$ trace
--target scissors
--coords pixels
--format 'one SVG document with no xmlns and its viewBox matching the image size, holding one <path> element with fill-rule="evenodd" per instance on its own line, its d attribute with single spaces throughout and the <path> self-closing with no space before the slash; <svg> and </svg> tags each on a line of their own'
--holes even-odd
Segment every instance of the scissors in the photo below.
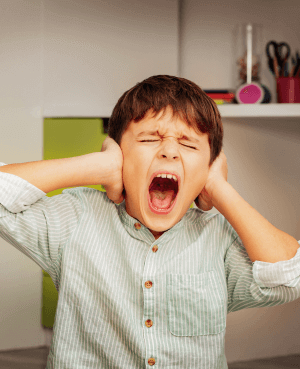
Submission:
<svg viewBox="0 0 300 369">
<path fill-rule="evenodd" d="M 300 56 L 298 52 L 296 52 L 295 68 L 293 72 L 293 76 L 296 76 L 298 73 L 300 66 Z"/>
<path fill-rule="evenodd" d="M 266 47 L 266 52 L 268 59 L 269 67 L 272 72 L 276 77 L 283 76 L 284 68 L 285 65 L 289 56 L 290 56 L 290 46 L 286 43 L 284 42 L 278 43 L 274 41 L 269 41 Z M 273 52 L 271 52 L 271 47 L 273 50 Z M 285 53 L 284 51 L 285 48 Z"/>
</svg>

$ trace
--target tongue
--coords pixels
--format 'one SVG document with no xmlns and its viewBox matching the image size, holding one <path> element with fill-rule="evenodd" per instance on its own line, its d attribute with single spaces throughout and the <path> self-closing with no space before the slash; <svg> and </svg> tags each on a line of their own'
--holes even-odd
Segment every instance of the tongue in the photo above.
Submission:
<svg viewBox="0 0 300 369">
<path fill-rule="evenodd" d="M 162 191 L 152 190 L 154 191 L 150 191 L 150 195 L 151 201 L 154 206 L 159 209 L 166 209 L 170 207 L 172 199 L 173 199 L 174 195 L 174 190 Z"/>
</svg>

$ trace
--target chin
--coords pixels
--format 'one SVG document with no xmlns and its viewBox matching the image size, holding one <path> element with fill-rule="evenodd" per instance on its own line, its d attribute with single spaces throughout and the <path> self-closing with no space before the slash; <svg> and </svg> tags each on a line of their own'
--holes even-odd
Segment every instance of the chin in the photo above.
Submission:
<svg viewBox="0 0 300 369">
<path fill-rule="evenodd" d="M 134 199 L 133 193 L 131 198 L 129 194 L 125 197 L 126 205 L 126 209 L 128 214 L 134 218 L 139 220 L 145 227 L 156 232 L 165 232 L 171 228 L 180 221 L 190 207 L 192 200 L 189 203 L 185 201 L 183 205 L 181 200 L 183 200 L 181 196 L 176 196 L 174 203 L 165 211 L 157 211 L 151 204 L 148 191 L 145 193 L 141 193 L 137 202 L 136 194 Z"/>
<path fill-rule="evenodd" d="M 148 228 L 154 231 L 158 232 L 162 232 L 166 231 L 171 228 L 180 221 L 186 212 L 183 212 L 183 209 L 179 209 L 181 204 L 177 203 L 168 214 L 161 214 L 156 212 L 149 206 L 149 202 L 147 200 L 146 205 L 146 209 L 144 209 L 142 216 L 144 225 Z M 189 206 L 188 205 L 187 210 L 188 210 Z"/>
<path fill-rule="evenodd" d="M 144 223 L 146 223 L 145 226 L 150 229 L 157 232 L 164 232 L 173 227 L 179 220 L 163 221 L 160 219 L 152 219 L 154 220 L 149 220 Z"/>
</svg>

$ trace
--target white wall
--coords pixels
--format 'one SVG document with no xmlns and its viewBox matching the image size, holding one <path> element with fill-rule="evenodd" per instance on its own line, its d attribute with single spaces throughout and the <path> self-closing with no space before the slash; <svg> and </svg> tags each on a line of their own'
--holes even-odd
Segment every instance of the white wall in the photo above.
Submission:
<svg viewBox="0 0 300 369">
<path fill-rule="evenodd" d="M 293 119 L 264 119 L 260 120 L 250 119 L 225 119 L 224 124 L 225 137 L 224 142 L 224 150 L 227 156 L 229 169 L 228 180 L 244 199 L 275 226 L 300 240 L 300 186 L 300 158 L 299 154 L 300 140 L 300 122 Z M 229 314 L 227 320 L 226 345 L 226 355 L 229 362 L 235 361 L 300 353 L 300 299 L 291 303 L 276 307 L 243 310 Z"/>
<path fill-rule="evenodd" d="M 113 107 L 123 92 L 148 76 L 156 74 L 177 74 L 178 38 L 178 0 L 112 0 L 108 1 L 96 0 L 0 0 L 0 53 L 1 57 L 0 80 L 0 161 L 9 164 L 43 159 L 43 116 L 110 116 Z M 49 341 L 41 325 L 42 283 L 42 271 L 35 263 L 0 238 L 0 350 L 43 345 Z"/>
<path fill-rule="evenodd" d="M 0 8 L 0 52 L 1 58 L 0 79 L 1 83 L 0 94 L 0 161 L 6 163 L 33 161 L 42 159 L 42 146 L 43 142 L 42 129 L 42 14 L 42 1 L 1 1 Z M 24 255 L 0 238 L 0 332 L 0 350 L 15 348 L 44 345 L 44 333 L 41 325 L 42 287 L 42 272 L 40 268 Z"/>
<path fill-rule="evenodd" d="M 115 0 L 111 1 L 79 0 L 66 1 L 56 0 L 45 0 L 44 29 L 44 116 L 109 116 L 119 97 L 128 89 L 149 76 L 157 74 L 177 74 L 178 70 L 178 0 Z"/>
<path fill-rule="evenodd" d="M 236 47 L 235 28 L 237 24 L 251 22 L 263 25 L 262 58 L 261 82 L 271 89 L 273 96 L 273 102 L 276 102 L 275 83 L 273 76 L 268 69 L 264 49 L 267 42 L 274 39 L 278 42 L 286 41 L 291 45 L 293 54 L 300 45 L 299 0 L 276 1 L 270 0 L 254 0 L 250 1 L 238 0 L 208 2 L 195 0 L 184 0 L 182 6 L 181 47 L 181 75 L 194 81 L 204 89 L 234 88 L 236 79 Z M 247 201 L 275 226 L 300 240 L 300 157 L 299 153 L 300 143 L 300 119 L 224 119 L 224 149 L 228 162 L 228 180 L 243 198 Z M 226 355 L 228 362 L 300 353 L 300 299 L 289 304 L 271 308 L 251 309 L 229 314 L 227 321 L 226 346 Z M 218 213 L 214 208 L 211 213 Z"/>
</svg>

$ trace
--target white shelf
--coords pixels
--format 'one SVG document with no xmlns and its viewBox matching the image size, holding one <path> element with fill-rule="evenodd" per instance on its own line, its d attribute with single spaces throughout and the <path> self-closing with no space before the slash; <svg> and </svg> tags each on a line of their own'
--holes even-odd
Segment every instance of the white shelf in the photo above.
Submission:
<svg viewBox="0 0 300 369">
<path fill-rule="evenodd" d="M 263 117 L 268 118 L 285 117 L 300 118 L 300 103 L 282 104 L 274 104 L 236 104 L 218 105 L 219 110 L 222 118 L 252 118 Z"/>
<path fill-rule="evenodd" d="M 285 117 L 300 118 L 300 103 L 290 104 L 277 104 L 231 104 L 217 105 L 222 118 L 262 118 L 260 117 L 268 118 Z M 44 111 L 43 118 L 51 117 L 108 117 L 112 114 L 113 106 L 105 107 L 96 107 L 96 109 L 91 106 L 82 106 L 78 105 L 76 106 L 68 107 L 63 106 L 47 107 Z"/>
</svg>

